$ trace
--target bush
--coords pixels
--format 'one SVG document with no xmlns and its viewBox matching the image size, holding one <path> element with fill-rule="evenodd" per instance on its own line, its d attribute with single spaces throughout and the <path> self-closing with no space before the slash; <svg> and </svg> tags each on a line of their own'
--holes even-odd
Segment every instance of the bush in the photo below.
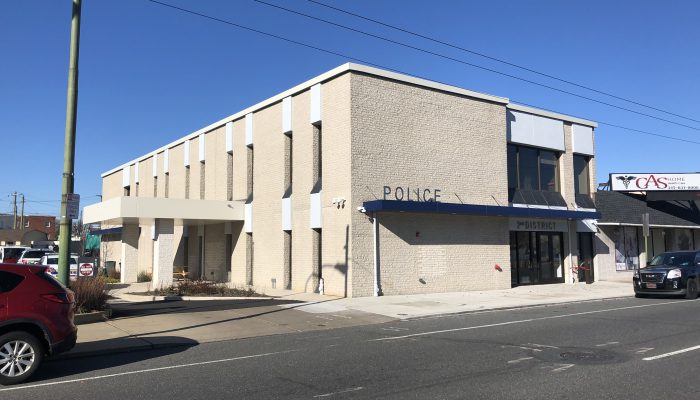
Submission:
<svg viewBox="0 0 700 400">
<path fill-rule="evenodd" d="M 91 278 L 86 277 L 71 281 L 70 288 L 75 294 L 76 300 L 76 313 L 85 313 L 95 311 L 103 311 L 105 308 L 106 302 L 109 296 L 109 289 L 106 285 L 105 278 L 99 276 Z"/>
<path fill-rule="evenodd" d="M 104 280 L 106 284 L 116 284 L 121 283 L 121 280 L 117 278 L 105 277 L 103 277 Z"/>
<path fill-rule="evenodd" d="M 184 280 L 175 285 L 165 288 L 153 290 L 155 295 L 199 296 L 216 296 L 239 297 L 260 297 L 265 295 L 257 292 L 251 288 L 229 288 L 226 284 L 213 282 L 196 280 Z"/>
<path fill-rule="evenodd" d="M 138 273 L 137 277 L 137 281 L 138 283 L 147 282 L 151 282 L 152 279 L 152 275 L 149 273 L 145 271 L 142 271 Z"/>
</svg>

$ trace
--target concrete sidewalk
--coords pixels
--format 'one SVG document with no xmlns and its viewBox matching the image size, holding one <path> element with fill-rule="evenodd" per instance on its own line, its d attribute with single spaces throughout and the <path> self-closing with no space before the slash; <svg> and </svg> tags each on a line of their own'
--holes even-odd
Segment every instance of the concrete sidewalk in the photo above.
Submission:
<svg viewBox="0 0 700 400">
<path fill-rule="evenodd" d="M 586 301 L 634 296 L 631 283 L 598 282 L 594 284 L 560 284 L 516 287 L 507 290 L 353 298 L 342 298 L 274 289 L 265 293 L 275 299 L 255 299 L 180 301 L 150 301 L 145 297 L 135 296 L 127 293 L 143 291 L 139 284 L 114 291 L 113 316 L 109 321 L 83 325 L 79 327 L 78 343 L 75 348 L 60 357 L 67 358 L 173 346 L 184 346 L 202 343 L 277 334 L 295 333 L 381 323 L 399 319 L 406 319 L 448 314 Z"/>
</svg>

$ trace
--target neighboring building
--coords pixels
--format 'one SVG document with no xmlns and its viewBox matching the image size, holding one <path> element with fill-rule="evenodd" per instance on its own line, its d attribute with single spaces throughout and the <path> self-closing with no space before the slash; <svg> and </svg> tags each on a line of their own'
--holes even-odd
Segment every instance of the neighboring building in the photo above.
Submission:
<svg viewBox="0 0 700 400">
<path fill-rule="evenodd" d="M 48 240 L 53 241 L 57 239 L 56 232 L 56 216 L 25 215 L 24 217 L 17 215 L 15 228 L 21 231 L 36 231 L 45 233 L 46 238 L 42 240 Z M 13 229 L 13 223 L 15 219 L 14 215 L 10 214 L 2 214 L 0 217 L 0 229 Z"/>
<path fill-rule="evenodd" d="M 632 275 L 635 269 L 642 267 L 654 256 L 667 251 L 691 250 L 700 249 L 700 192 L 694 192 L 684 191 L 669 191 L 665 193 L 651 192 L 636 192 L 598 191 L 596 197 L 596 205 L 602 216 L 597 222 L 599 231 L 596 235 L 595 248 L 597 265 L 595 270 L 596 280 L 607 280 L 632 282 Z M 647 239 L 649 255 L 645 252 L 642 218 L 645 213 L 649 213 L 649 235 Z"/>
<path fill-rule="evenodd" d="M 31 246 L 36 243 L 48 241 L 46 233 L 37 230 L 27 229 L 0 229 L 0 246 L 20 245 L 25 246 Z"/>
<path fill-rule="evenodd" d="M 123 282 L 135 282 L 138 271 L 152 271 L 154 286 L 172 283 L 173 271 L 184 271 L 191 277 L 269 288 L 273 287 L 354 297 L 378 294 L 404 294 L 509 288 L 513 285 L 576 281 L 579 242 L 596 230 L 588 219 L 599 217 L 591 197 L 595 187 L 594 122 L 510 103 L 507 99 L 355 64 L 346 64 L 102 174 L 103 202 L 84 208 L 84 223 L 101 222 L 103 230 L 102 258 L 120 265 Z"/>
</svg>

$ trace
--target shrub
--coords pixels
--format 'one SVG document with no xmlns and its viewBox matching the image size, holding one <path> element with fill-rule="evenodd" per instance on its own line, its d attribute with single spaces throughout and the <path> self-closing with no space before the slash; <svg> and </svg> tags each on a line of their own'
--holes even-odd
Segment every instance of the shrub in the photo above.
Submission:
<svg viewBox="0 0 700 400">
<path fill-rule="evenodd" d="M 114 284 L 121 283 L 121 280 L 117 278 L 107 277 L 103 277 L 104 280 L 106 284 Z"/>
<path fill-rule="evenodd" d="M 197 280 L 184 280 L 175 285 L 165 288 L 154 290 L 154 294 L 159 295 L 197 296 L 219 296 L 242 297 L 260 297 L 265 295 L 258 293 L 251 288 L 229 288 L 226 284 Z"/>
<path fill-rule="evenodd" d="M 100 276 L 90 278 L 86 277 L 71 281 L 70 289 L 75 293 L 76 301 L 76 307 L 77 313 L 85 313 L 95 311 L 103 311 L 105 308 L 106 302 L 109 296 L 109 289 L 106 285 L 105 279 Z"/>
<path fill-rule="evenodd" d="M 145 271 L 142 271 L 138 273 L 137 277 L 137 281 L 138 283 L 147 282 L 151 282 L 152 279 L 152 275 L 149 273 Z"/>
</svg>

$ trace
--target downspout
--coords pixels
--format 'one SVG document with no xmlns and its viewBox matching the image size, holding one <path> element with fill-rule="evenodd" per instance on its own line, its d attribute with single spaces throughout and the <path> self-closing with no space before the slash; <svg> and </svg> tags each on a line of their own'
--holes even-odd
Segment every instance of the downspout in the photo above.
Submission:
<svg viewBox="0 0 700 400">
<path fill-rule="evenodd" d="M 373 268 L 374 286 L 374 297 L 382 295 L 379 283 L 379 265 L 380 261 L 379 256 L 379 226 L 377 213 L 373 213 L 372 220 L 373 228 L 373 247 L 374 257 L 373 261 L 374 270 Z"/>
</svg>

